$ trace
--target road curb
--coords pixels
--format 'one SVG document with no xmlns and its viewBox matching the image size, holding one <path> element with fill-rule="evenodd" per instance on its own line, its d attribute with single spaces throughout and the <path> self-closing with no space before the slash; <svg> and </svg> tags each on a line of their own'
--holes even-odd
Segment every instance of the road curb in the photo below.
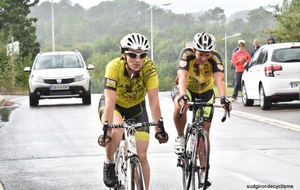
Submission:
<svg viewBox="0 0 300 190">
<path fill-rule="evenodd" d="M 278 120 L 265 117 L 257 115 L 244 112 L 235 110 L 232 110 L 231 113 L 236 115 L 244 117 L 252 120 L 256 120 L 262 122 L 277 126 L 278 127 L 279 127 L 292 130 L 299 131 L 300 133 L 300 125 L 294 124 L 289 122 Z"/>
</svg>

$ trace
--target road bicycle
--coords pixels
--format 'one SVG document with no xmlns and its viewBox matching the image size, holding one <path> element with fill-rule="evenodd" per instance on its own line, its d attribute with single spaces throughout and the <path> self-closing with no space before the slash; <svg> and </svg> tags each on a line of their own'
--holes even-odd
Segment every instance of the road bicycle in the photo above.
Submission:
<svg viewBox="0 0 300 190">
<path fill-rule="evenodd" d="M 127 120 L 124 119 L 125 123 L 121 124 L 108 124 L 106 121 L 103 126 L 103 135 L 98 138 L 102 138 L 103 142 L 108 138 L 107 132 L 109 128 L 125 128 L 124 132 L 123 137 L 117 150 L 114 156 L 115 164 L 115 170 L 117 178 L 117 182 L 115 187 L 112 189 L 117 190 L 146 190 L 143 178 L 141 163 L 137 154 L 136 143 L 134 133 L 136 129 L 145 126 L 159 126 L 159 132 L 155 134 L 156 139 L 158 134 L 160 134 L 165 137 L 166 133 L 163 126 L 163 119 L 161 118 L 156 122 L 137 122 L 133 119 Z"/>
<path fill-rule="evenodd" d="M 204 127 L 203 122 L 204 107 L 211 107 L 215 106 L 211 103 L 204 102 L 200 99 L 196 99 L 195 102 L 185 102 L 189 106 L 189 110 L 192 111 L 192 119 L 191 123 L 188 123 L 186 128 L 185 135 L 185 150 L 183 154 L 179 154 L 178 157 L 177 167 L 181 167 L 182 169 L 183 189 L 186 190 L 193 189 L 191 190 L 199 189 L 206 190 L 210 186 L 210 182 L 208 182 L 209 167 L 210 143 L 208 135 Z M 222 121 L 223 123 L 226 119 L 227 115 L 230 116 L 229 111 L 229 101 L 226 101 L 226 107 Z M 202 159 L 203 164 L 200 163 L 199 156 L 200 149 L 203 150 L 202 154 L 204 154 L 204 160 Z M 182 115 L 184 107 L 181 107 L 179 118 Z"/>
</svg>

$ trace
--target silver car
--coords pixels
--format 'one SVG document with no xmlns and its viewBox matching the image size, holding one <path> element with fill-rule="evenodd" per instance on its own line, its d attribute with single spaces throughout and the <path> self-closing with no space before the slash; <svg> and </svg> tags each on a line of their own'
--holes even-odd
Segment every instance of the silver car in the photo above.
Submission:
<svg viewBox="0 0 300 190">
<path fill-rule="evenodd" d="M 242 100 L 244 106 L 252 106 L 255 100 L 259 100 L 260 106 L 263 110 L 268 110 L 272 108 L 272 103 L 285 102 L 299 100 L 300 92 L 300 87 L 299 83 L 300 79 L 300 42 L 292 42 L 290 43 L 281 43 L 266 45 L 262 46 L 254 55 L 251 60 L 250 63 L 245 65 L 245 70 L 242 77 Z"/>
<path fill-rule="evenodd" d="M 28 67 L 24 68 L 24 72 L 30 72 L 29 79 L 29 102 L 30 106 L 37 106 L 40 99 L 73 98 L 82 98 L 82 102 L 87 105 L 91 104 L 91 78 L 88 71 L 94 69 L 94 65 L 90 65 L 87 67 L 81 54 L 77 51 L 57 51 L 55 52 L 42 52 L 37 55 L 33 63 L 32 68 Z"/>
</svg>

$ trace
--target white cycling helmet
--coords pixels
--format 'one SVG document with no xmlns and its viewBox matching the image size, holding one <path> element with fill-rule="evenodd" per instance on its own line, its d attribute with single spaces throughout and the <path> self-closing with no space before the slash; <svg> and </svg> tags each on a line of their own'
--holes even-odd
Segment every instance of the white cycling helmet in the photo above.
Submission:
<svg viewBox="0 0 300 190">
<path fill-rule="evenodd" d="M 212 35 L 206 32 L 202 32 L 204 33 L 197 33 L 194 37 L 193 42 L 194 48 L 200 51 L 205 52 L 209 52 L 213 50 L 215 43 L 215 37 Z"/>
<path fill-rule="evenodd" d="M 140 50 L 147 51 L 150 47 L 148 39 L 145 36 L 138 33 L 130 33 L 132 34 L 128 34 L 125 36 L 123 38 L 120 42 L 120 43 L 122 50 L 125 49 L 129 48 L 135 50 Z"/>
</svg>

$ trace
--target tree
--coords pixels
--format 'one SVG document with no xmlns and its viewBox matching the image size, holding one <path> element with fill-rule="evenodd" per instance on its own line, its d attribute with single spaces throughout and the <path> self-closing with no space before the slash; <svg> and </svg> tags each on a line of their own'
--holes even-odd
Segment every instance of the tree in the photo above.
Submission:
<svg viewBox="0 0 300 190">
<path fill-rule="evenodd" d="M 60 2 L 54 4 L 55 41 L 56 51 L 77 49 L 81 52 L 87 62 L 95 65 L 95 69 L 92 73 L 93 81 L 93 92 L 100 92 L 103 88 L 103 70 L 108 62 L 116 56 L 120 56 L 119 43 L 123 36 L 129 33 L 138 32 L 144 35 L 150 40 L 151 36 L 150 32 L 151 12 L 149 8 L 151 5 L 143 1 L 135 0 L 124 0 L 102 1 L 98 5 L 86 10 L 78 4 L 73 5 L 71 0 L 60 0 Z M 209 10 L 191 14 L 176 14 L 162 7 L 152 6 L 154 18 L 153 23 L 154 53 L 154 60 L 157 66 L 161 84 L 161 89 L 170 89 L 173 85 L 173 80 L 176 75 L 176 67 L 180 50 L 185 47 L 186 42 L 192 40 L 194 35 L 199 32 L 207 31 L 215 36 L 217 41 L 216 49 L 223 56 L 225 51 L 223 38 L 225 33 L 229 35 L 237 33 L 242 33 L 241 39 L 245 39 L 247 43 L 247 47 L 251 48 L 251 43 L 254 38 L 258 38 L 262 41 L 266 39 L 266 32 L 272 34 L 276 37 L 275 33 L 269 29 L 274 29 L 276 24 L 273 20 L 273 14 L 261 8 L 251 11 L 239 12 L 235 14 L 235 20 L 231 19 L 231 22 L 226 22 L 224 10 L 218 7 Z M 38 42 L 41 44 L 43 51 L 52 51 L 52 39 L 51 30 L 52 26 L 51 9 L 51 4 L 48 0 L 41 3 L 30 7 L 31 13 L 27 16 L 28 20 L 22 17 L 29 12 L 24 13 L 20 19 L 18 14 L 10 15 L 7 13 L 0 12 L 0 32 L 5 30 L 4 44 L 10 43 L 10 39 L 13 31 L 25 40 L 33 42 L 34 40 L 35 27 L 30 27 L 33 23 L 37 30 Z M 26 10 L 30 6 L 29 1 L 19 0 L 0 0 L 0 8 L 6 11 L 16 9 Z M 228 58 L 228 64 L 231 56 L 229 53 L 236 45 L 238 39 L 227 40 Z M 20 64 L 26 62 L 26 66 L 30 66 L 29 57 L 16 63 L 21 69 Z M 11 23 L 17 26 L 12 30 Z M 28 50 L 35 49 L 28 45 Z M 20 40 L 15 35 L 13 34 L 16 40 Z M 25 31 L 33 35 L 24 34 Z M 26 77 L 22 77 L 18 80 L 26 79 Z M 288 3 L 285 10 L 291 5 Z M 34 18 L 39 18 L 36 23 Z M 17 74 L 19 76 L 25 72 Z M 227 75 L 229 80 L 231 75 Z M 281 12 L 277 15 L 281 16 Z M 231 74 L 231 70 L 227 73 Z"/>
<path fill-rule="evenodd" d="M 269 30 L 270 34 L 271 32 L 273 36 L 276 36 L 276 40 L 279 42 L 290 41 L 300 41 L 300 17 L 299 12 L 300 8 L 300 4 L 299 0 L 284 0 L 283 3 L 282 7 L 276 6 L 275 9 L 275 16 L 277 21 L 277 25 L 275 29 Z"/>
<path fill-rule="evenodd" d="M 215 7 L 214 9 L 210 9 L 203 14 L 199 16 L 198 20 L 203 22 L 203 21 L 207 23 L 205 24 L 213 25 L 217 27 L 223 26 L 225 25 L 226 17 L 225 12 L 224 14 L 224 9 L 222 9 L 219 7 Z"/>
<path fill-rule="evenodd" d="M 19 41 L 20 45 L 20 56 L 23 57 L 30 55 L 33 56 L 39 51 L 40 45 L 36 42 L 35 27 L 31 25 L 38 20 L 35 18 L 29 18 L 27 17 L 30 12 L 30 7 L 36 5 L 40 0 L 34 0 L 31 4 L 29 0 L 22 0 L 24 1 L 16 0 L 2 0 L 0 3 L 0 27 L 3 32 L 5 41 L 9 44 L 13 36 L 16 41 Z"/>
<path fill-rule="evenodd" d="M 2 51 L 0 51 L 1 62 L 0 71 L 1 69 L 0 82 L 0 86 L 6 90 L 13 91 L 25 87 L 26 80 L 25 75 L 22 68 L 26 63 L 31 65 L 33 58 L 39 50 L 40 46 L 38 42 L 36 42 L 35 27 L 31 25 L 38 20 L 35 18 L 29 18 L 27 17 L 30 12 L 29 8 L 33 6 L 38 3 L 38 0 L 32 1 L 32 4 L 30 0 L 1 0 L 0 3 L 0 43 Z M 6 56 L 6 44 L 11 43 L 12 39 L 19 42 L 19 55 Z M 3 52 L 3 48 L 5 49 Z"/>
<path fill-rule="evenodd" d="M 260 7 L 260 8 L 252 10 L 248 13 L 248 21 L 247 28 L 250 29 L 256 29 L 252 32 L 257 32 L 274 27 L 274 19 L 275 19 L 273 14 L 262 7 Z"/>
</svg>

